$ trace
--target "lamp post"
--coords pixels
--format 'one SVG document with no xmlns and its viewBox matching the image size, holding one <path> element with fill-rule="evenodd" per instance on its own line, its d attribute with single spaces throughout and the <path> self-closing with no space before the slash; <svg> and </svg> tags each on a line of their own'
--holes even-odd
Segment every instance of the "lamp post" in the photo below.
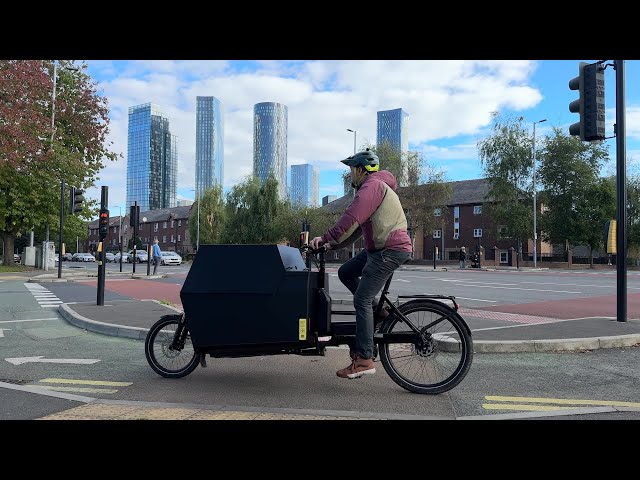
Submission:
<svg viewBox="0 0 640 480">
<path fill-rule="evenodd" d="M 118 237 L 119 243 L 120 249 L 119 247 L 120 252 L 119 261 L 120 268 L 120 272 L 122 272 L 122 251 L 123 253 L 122 244 L 122 207 L 118 205 L 115 205 L 114 208 L 118 207 L 120 211 L 119 220 L 119 232 L 118 230 L 119 235 Z"/>
<path fill-rule="evenodd" d="M 354 156 L 356 153 L 356 144 L 357 132 L 356 130 L 348 129 L 346 130 L 354 134 Z M 352 245 L 352 258 L 355 257 L 355 241 Z M 353 196 L 355 199 L 355 187 L 353 190 Z"/>
<path fill-rule="evenodd" d="M 544 122 L 547 120 L 546 118 L 539 121 L 533 123 L 533 142 L 532 147 L 533 169 L 533 252 L 534 268 L 538 267 L 537 266 L 537 216 L 536 193 L 536 152 L 535 148 L 536 132 L 536 124 Z"/>
<path fill-rule="evenodd" d="M 200 201 L 198 193 L 195 189 L 190 189 L 191 192 L 192 190 L 195 194 L 195 200 L 197 203 L 197 233 L 196 254 L 199 249 L 199 234 L 200 226 L 199 228 L 200 220 Z"/>
<path fill-rule="evenodd" d="M 61 189 L 59 221 L 59 241 L 58 264 L 58 278 L 62 278 L 62 248 L 63 240 L 64 218 L 64 196 L 65 184 L 64 179 L 60 178 Z M 55 109 L 56 97 L 57 75 L 57 63 L 54 59 L 53 64 L 54 68 L 53 75 L 52 105 L 51 126 L 51 148 L 53 154 L 54 152 L 55 122 Z M 44 267 L 45 271 L 48 271 L 48 255 L 49 233 L 49 226 L 47 223 L 47 236 L 45 252 L 45 263 Z M 64 69 L 71 71 L 77 71 L 80 69 L 73 67 L 65 66 Z"/>
</svg>

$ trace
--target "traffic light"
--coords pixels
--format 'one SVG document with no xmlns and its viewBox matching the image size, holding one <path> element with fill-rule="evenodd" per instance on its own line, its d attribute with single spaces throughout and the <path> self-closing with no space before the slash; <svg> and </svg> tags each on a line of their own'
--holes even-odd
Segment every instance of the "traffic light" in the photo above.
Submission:
<svg viewBox="0 0 640 480">
<path fill-rule="evenodd" d="M 133 226 L 139 225 L 139 221 L 140 207 L 139 205 L 133 205 L 131 206 L 130 207 L 130 226 L 135 227 Z"/>
<path fill-rule="evenodd" d="M 83 196 L 84 190 L 75 188 L 76 187 L 70 187 L 70 205 L 69 212 L 72 216 L 82 211 L 83 207 L 82 205 L 84 201 L 84 197 Z"/>
<path fill-rule="evenodd" d="M 579 99 L 572 101 L 569 106 L 569 112 L 580 114 L 580 121 L 569 126 L 569 134 L 578 136 L 584 141 L 597 141 L 605 139 L 605 87 L 604 66 L 599 63 L 589 64 L 582 61 L 579 66 L 579 76 L 569 81 L 569 89 L 579 91 Z"/>
<path fill-rule="evenodd" d="M 101 209 L 99 215 L 99 236 L 102 241 L 107 235 L 109 226 L 109 210 L 105 209 Z"/>
</svg>

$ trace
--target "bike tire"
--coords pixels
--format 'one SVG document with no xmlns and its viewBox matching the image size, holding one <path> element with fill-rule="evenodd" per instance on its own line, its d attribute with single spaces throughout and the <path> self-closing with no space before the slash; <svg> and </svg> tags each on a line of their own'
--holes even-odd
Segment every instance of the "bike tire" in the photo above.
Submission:
<svg viewBox="0 0 640 480">
<path fill-rule="evenodd" d="M 427 344 L 428 346 L 419 350 L 416 342 L 408 344 L 380 344 L 380 358 L 385 371 L 396 384 L 411 392 L 423 394 L 439 394 L 452 389 L 462 381 L 470 369 L 473 357 L 473 344 L 466 323 L 458 313 L 445 306 L 433 301 L 413 301 L 399 306 L 400 312 L 411 320 L 421 331 L 425 331 L 427 325 L 441 319 L 434 327 L 427 329 L 434 339 Z M 390 314 L 381 328 L 382 333 L 407 331 L 408 328 L 400 318 Z M 408 376 L 412 370 L 431 378 L 424 380 Z M 448 372 L 438 376 L 440 371 Z M 432 378 L 442 376 L 442 379 Z"/>
<path fill-rule="evenodd" d="M 181 351 L 173 350 L 169 348 L 181 317 L 180 313 L 175 315 L 166 315 L 160 318 L 150 329 L 145 340 L 145 353 L 148 363 L 155 372 L 164 377 L 169 378 L 181 378 L 191 373 L 198 366 L 199 360 L 199 355 L 195 350 L 191 342 L 189 333 L 184 347 Z M 164 329 L 164 334 L 160 336 L 159 335 Z"/>
</svg>

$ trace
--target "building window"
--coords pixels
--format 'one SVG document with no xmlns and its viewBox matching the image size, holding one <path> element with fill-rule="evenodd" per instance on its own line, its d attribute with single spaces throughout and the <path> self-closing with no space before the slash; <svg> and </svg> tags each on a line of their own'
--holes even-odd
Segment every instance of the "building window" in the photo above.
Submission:
<svg viewBox="0 0 640 480">
<path fill-rule="evenodd" d="M 508 252 L 504 251 L 500 251 L 500 263 L 508 263 Z"/>
<path fill-rule="evenodd" d="M 159 226 L 157 222 L 155 223 L 154 224 L 154 232 L 157 232 L 158 230 L 158 228 Z"/>
<path fill-rule="evenodd" d="M 181 240 L 181 236 L 179 233 L 177 236 L 177 241 L 180 242 Z"/>
<path fill-rule="evenodd" d="M 166 243 L 166 238 L 168 237 L 164 236 L 162 238 L 162 243 Z"/>
<path fill-rule="evenodd" d="M 435 208 L 433 214 L 434 212 L 434 216 L 440 216 L 442 215 L 441 208 Z"/>
<path fill-rule="evenodd" d="M 167 221 L 163 222 L 163 229 L 166 229 L 167 227 L 167 222 L 165 222 Z"/>
<path fill-rule="evenodd" d="M 178 227 L 182 226 L 181 225 L 181 220 L 178 220 Z"/>
<path fill-rule="evenodd" d="M 474 229 L 474 238 L 477 238 L 482 237 L 482 229 Z"/>
<path fill-rule="evenodd" d="M 480 215 L 482 212 L 482 207 L 481 205 L 477 205 L 472 208 L 474 208 L 473 213 L 475 215 Z"/>
<path fill-rule="evenodd" d="M 174 243 L 175 242 L 174 237 L 174 235 L 171 235 L 171 243 Z"/>
<path fill-rule="evenodd" d="M 499 225 L 497 231 L 498 238 L 502 239 L 503 238 L 509 238 L 509 234 L 508 229 L 507 227 L 503 225 Z"/>
<path fill-rule="evenodd" d="M 433 237 L 434 239 L 441 238 L 441 230 L 434 230 L 433 233 Z"/>
<path fill-rule="evenodd" d="M 173 228 L 174 226 L 174 220 L 171 220 L 171 224 L 170 227 Z"/>
</svg>

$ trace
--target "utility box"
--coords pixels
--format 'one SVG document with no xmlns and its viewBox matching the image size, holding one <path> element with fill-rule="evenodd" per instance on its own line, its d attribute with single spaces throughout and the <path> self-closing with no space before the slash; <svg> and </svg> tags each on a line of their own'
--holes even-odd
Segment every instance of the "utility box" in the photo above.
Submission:
<svg viewBox="0 0 640 480">
<path fill-rule="evenodd" d="M 193 344 L 197 347 L 245 347 L 251 345 L 300 347 L 311 344 L 317 329 L 312 318 L 316 300 L 319 276 L 317 272 L 307 271 L 299 249 L 281 245 L 201 245 L 182 288 L 180 294 Z M 325 273 L 325 285 L 329 276 Z"/>
</svg>

